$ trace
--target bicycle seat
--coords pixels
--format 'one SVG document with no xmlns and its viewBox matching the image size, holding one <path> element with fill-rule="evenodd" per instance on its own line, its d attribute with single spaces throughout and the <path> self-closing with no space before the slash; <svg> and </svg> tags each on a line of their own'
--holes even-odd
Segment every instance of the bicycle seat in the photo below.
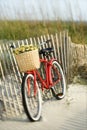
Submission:
<svg viewBox="0 0 87 130">
<path fill-rule="evenodd" d="M 55 50 L 52 48 L 46 48 L 41 50 L 40 49 L 39 54 L 43 54 L 44 55 L 49 54 Z"/>
</svg>

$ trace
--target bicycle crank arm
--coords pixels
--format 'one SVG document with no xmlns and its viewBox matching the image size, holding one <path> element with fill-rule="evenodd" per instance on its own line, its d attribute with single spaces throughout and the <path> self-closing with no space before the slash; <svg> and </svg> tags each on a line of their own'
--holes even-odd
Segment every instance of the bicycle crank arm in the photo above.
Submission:
<svg viewBox="0 0 87 130">
<path fill-rule="evenodd" d="M 56 91 L 55 90 L 53 86 L 51 89 L 54 97 L 58 96 L 57 95 Z"/>
</svg>

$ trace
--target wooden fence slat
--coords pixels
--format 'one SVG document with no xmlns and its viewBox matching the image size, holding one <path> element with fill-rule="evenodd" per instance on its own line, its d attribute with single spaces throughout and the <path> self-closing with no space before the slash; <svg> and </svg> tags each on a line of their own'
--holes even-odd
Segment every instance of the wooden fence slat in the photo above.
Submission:
<svg viewBox="0 0 87 130">
<path fill-rule="evenodd" d="M 33 44 L 33 40 L 34 39 L 30 38 L 30 44 Z"/>
<path fill-rule="evenodd" d="M 0 67 L 2 78 L 2 80 L 6 81 L 5 80 L 5 76 L 3 70 L 3 68 L 0 60 Z"/>
<path fill-rule="evenodd" d="M 2 99 L 3 101 L 6 114 L 5 116 L 7 117 L 7 112 L 8 114 L 7 110 L 8 111 L 6 102 L 5 98 L 6 99 L 4 96 L 4 91 L 3 93 L 4 90 L 2 88 Z"/>
<path fill-rule="evenodd" d="M 70 57 L 69 59 L 70 53 L 70 43 L 71 45 L 70 40 L 68 35 L 68 31 L 67 30 L 65 39 L 66 49 L 66 79 L 68 84 L 69 80 L 69 71 L 70 70 L 69 67 L 70 69 L 69 64 Z"/>
<path fill-rule="evenodd" d="M 57 59 L 59 62 L 60 64 L 60 58 L 59 47 L 59 43 L 58 36 L 57 32 L 55 37 L 56 41 L 56 46 L 57 52 L 56 50 L 57 55 Z"/>
<path fill-rule="evenodd" d="M 28 46 L 28 39 L 25 39 L 25 42 Z"/>
<path fill-rule="evenodd" d="M 54 50 L 54 58 L 58 59 L 57 58 L 56 51 L 54 39 L 53 35 L 51 33 L 51 37 Z"/>
<path fill-rule="evenodd" d="M 63 53 L 62 40 L 62 33 L 60 31 L 59 36 L 59 40 L 60 44 L 59 49 L 60 47 L 60 53 L 61 65 L 63 69 L 64 72 L 64 68 L 63 57 Z"/>
<path fill-rule="evenodd" d="M 37 42 L 35 36 L 33 39 L 35 46 L 37 46 Z"/>
<path fill-rule="evenodd" d="M 67 81 L 69 81 L 72 74 L 71 70 L 70 72 L 71 68 L 71 64 L 73 60 L 73 55 L 74 57 L 73 52 L 71 42 L 71 38 L 69 36 L 67 39 L 67 45 L 68 43 L 67 50 L 67 72 L 68 70 L 67 75 Z"/>
<path fill-rule="evenodd" d="M 4 69 L 3 72 L 7 75 L 8 74 L 6 66 L 6 61 L 2 59 L 5 59 L 4 56 L 2 48 L 2 45 L 0 45 L 0 53 L 1 59 L 0 57 L 1 63 Z"/>
<path fill-rule="evenodd" d="M 53 41 L 49 42 L 48 47 L 50 47 L 48 48 L 53 47 L 52 42 Z M 49 34 L 47 36 L 48 40 L 52 38 L 51 37 Z M 55 56 L 53 55 L 55 54 L 51 53 L 51 58 Z"/>
<path fill-rule="evenodd" d="M 62 49 L 63 55 L 63 59 L 64 69 L 64 73 L 66 76 L 66 50 L 65 37 L 65 31 L 63 31 L 62 38 L 63 36 L 63 40 L 62 44 L 63 50 Z"/>
<path fill-rule="evenodd" d="M 46 45 L 45 43 L 45 48 L 49 48 L 49 43 L 47 43 Z M 48 40 L 44 34 L 43 39 L 44 37 L 44 41 L 47 41 Z M 48 60 L 50 60 L 50 56 L 48 56 Z"/>
</svg>

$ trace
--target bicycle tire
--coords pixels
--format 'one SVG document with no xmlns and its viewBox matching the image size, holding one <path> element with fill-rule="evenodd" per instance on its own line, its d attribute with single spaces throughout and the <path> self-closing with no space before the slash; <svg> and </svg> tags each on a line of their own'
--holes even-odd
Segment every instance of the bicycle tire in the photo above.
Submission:
<svg viewBox="0 0 87 130">
<path fill-rule="evenodd" d="M 31 74 L 25 74 L 22 81 L 22 90 L 21 88 L 22 92 L 22 101 L 24 109 L 25 112 L 29 120 L 30 118 L 30 121 L 36 121 L 40 120 L 41 114 L 42 103 L 40 90 L 38 86 L 37 81 L 36 83 L 37 89 L 36 96 L 34 96 L 34 76 Z M 30 94 L 28 94 L 28 89 L 27 91 L 28 87 L 28 82 L 27 84 L 28 79 L 30 82 Z"/>
<path fill-rule="evenodd" d="M 59 82 L 54 86 L 50 89 L 52 90 L 54 97 L 55 95 L 56 99 L 60 100 L 60 99 L 64 98 L 66 91 L 66 85 L 65 78 L 63 72 L 63 71 L 60 65 L 57 61 L 53 61 L 51 71 L 53 83 L 54 82 L 57 80 L 58 80 L 59 77 L 58 76 L 55 71 L 53 66 L 55 66 L 56 70 L 56 72 L 57 70 L 60 76 L 61 77 Z"/>
</svg>

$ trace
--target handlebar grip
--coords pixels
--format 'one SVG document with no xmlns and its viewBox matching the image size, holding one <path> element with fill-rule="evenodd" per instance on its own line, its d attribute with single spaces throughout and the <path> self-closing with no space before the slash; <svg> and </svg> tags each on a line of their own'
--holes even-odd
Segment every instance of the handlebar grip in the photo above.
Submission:
<svg viewBox="0 0 87 130">
<path fill-rule="evenodd" d="M 10 45 L 10 48 L 14 49 L 16 47 L 14 45 Z"/>
<path fill-rule="evenodd" d="M 53 40 L 49 39 L 44 42 L 48 43 L 52 41 Z"/>
</svg>

